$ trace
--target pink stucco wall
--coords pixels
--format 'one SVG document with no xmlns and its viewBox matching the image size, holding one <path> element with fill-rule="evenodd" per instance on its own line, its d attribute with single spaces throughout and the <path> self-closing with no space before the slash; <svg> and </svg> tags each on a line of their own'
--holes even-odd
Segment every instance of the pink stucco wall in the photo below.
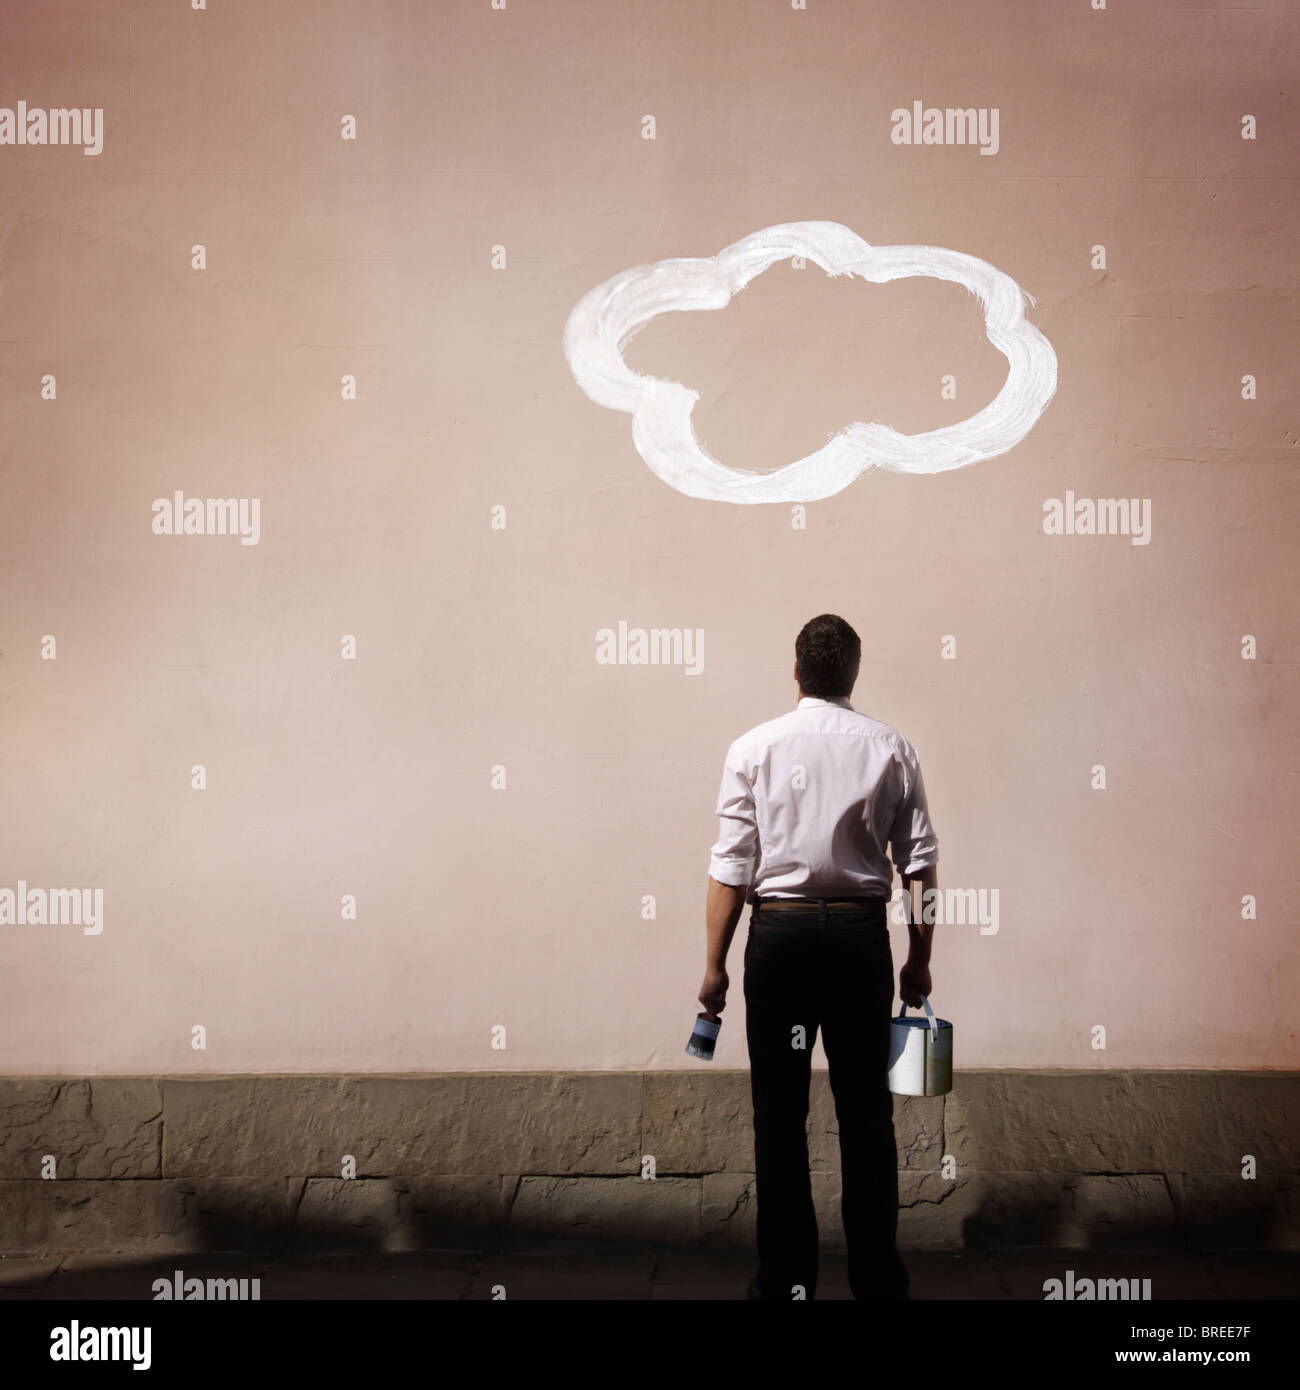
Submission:
<svg viewBox="0 0 1300 1390">
<path fill-rule="evenodd" d="M 1296 1065 L 1297 598 L 1297 11 L 1289 6 L 1028 4 L 570 0 L 444 3 L 49 3 L 0 9 L 0 106 L 102 108 L 103 152 L 0 144 L 0 710 L 0 886 L 102 888 L 104 926 L 0 925 L 0 1071 L 8 1073 L 679 1067 L 703 969 L 703 899 L 718 777 L 731 738 L 790 707 L 793 636 L 814 613 L 841 612 L 864 637 L 856 707 L 899 727 L 918 747 L 941 846 L 940 884 L 997 894 L 996 932 L 949 924 L 937 931 L 934 1006 L 956 1024 L 959 1067 L 1279 1067 Z M 807 510 L 698 501 L 659 481 L 636 451 L 629 416 L 594 404 L 576 385 L 560 341 L 579 298 L 620 270 L 669 257 L 707 257 L 758 229 L 803 219 L 841 222 L 869 243 L 944 246 L 988 261 L 1021 285 L 1060 365 L 1056 396 L 1021 443 L 1001 456 L 932 477 L 875 471 Z M 1008 369 L 964 290 L 930 278 L 876 285 L 781 263 L 721 310 L 658 318 L 626 350 L 636 370 L 692 385 L 699 439 L 726 464 L 766 471 L 810 453 L 854 419 L 922 433 L 965 419 L 997 394 Z M 260 499 L 260 538 L 154 535 L 152 503 L 175 494 Z M 598 664 L 596 633 L 619 625 L 703 630 L 703 668 Z M 892 142 L 892 111 L 924 106 L 998 110 L 998 149 Z M 1150 536 L 1044 534 L 1044 503 L 1067 494 L 1149 507 Z M 739 938 L 718 1063 L 745 1065 Z"/>
</svg>

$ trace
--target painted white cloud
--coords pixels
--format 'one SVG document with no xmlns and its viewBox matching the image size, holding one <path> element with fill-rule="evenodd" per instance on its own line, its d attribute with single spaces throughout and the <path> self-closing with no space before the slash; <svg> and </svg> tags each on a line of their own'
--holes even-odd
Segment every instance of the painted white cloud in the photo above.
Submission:
<svg viewBox="0 0 1300 1390">
<path fill-rule="evenodd" d="M 935 474 L 1004 454 L 1026 436 L 1056 391 L 1057 359 L 1049 341 L 1023 317 L 1026 295 L 1010 277 L 983 260 L 937 246 L 871 246 L 845 226 L 832 222 L 799 222 L 770 227 L 747 236 L 711 258 L 674 258 L 625 270 L 584 295 L 569 315 L 562 344 L 577 385 L 597 404 L 631 414 L 634 446 L 656 476 L 690 497 L 745 504 L 816 501 L 834 495 L 870 469 Z M 1001 390 L 987 406 L 962 422 L 927 432 L 906 436 L 879 422 L 850 424 L 819 450 L 768 474 L 724 465 L 706 452 L 696 438 L 690 417 L 700 394 L 679 383 L 634 373 L 622 356 L 630 340 L 654 318 L 669 311 L 721 309 L 759 273 L 794 256 L 803 256 L 834 276 L 848 274 L 879 283 L 910 276 L 929 276 L 961 284 L 977 296 L 985 310 L 987 339 L 1009 359 L 1009 373 Z"/>
</svg>

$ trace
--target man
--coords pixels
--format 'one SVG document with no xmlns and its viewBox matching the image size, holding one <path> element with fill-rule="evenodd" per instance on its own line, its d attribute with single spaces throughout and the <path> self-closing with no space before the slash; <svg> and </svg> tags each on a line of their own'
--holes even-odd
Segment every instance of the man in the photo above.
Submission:
<svg viewBox="0 0 1300 1390">
<path fill-rule="evenodd" d="M 909 955 L 899 974 L 899 997 L 915 1008 L 930 991 L 931 914 L 921 911 L 936 883 L 937 849 L 916 751 L 896 729 L 854 711 L 849 700 L 860 669 L 861 641 L 847 622 L 829 613 L 812 619 L 796 638 L 794 675 L 799 695 L 796 709 L 739 737 L 727 751 L 717 807 L 722 832 L 711 853 L 707 901 L 708 969 L 698 998 L 708 1011 L 720 1013 L 727 995 L 726 954 L 747 898 L 753 905 L 745 953 L 744 988 L 754 1121 L 759 1268 L 749 1287 L 750 1298 L 785 1300 L 816 1296 L 818 1233 L 811 1192 L 806 1135 L 812 1048 L 821 1027 L 839 1128 L 843 1218 L 851 1289 L 856 1299 L 908 1298 L 908 1275 L 896 1248 L 898 1197 L 897 1154 L 887 1077 L 893 995 L 893 967 L 886 912 L 896 865 L 911 899 Z"/>
</svg>

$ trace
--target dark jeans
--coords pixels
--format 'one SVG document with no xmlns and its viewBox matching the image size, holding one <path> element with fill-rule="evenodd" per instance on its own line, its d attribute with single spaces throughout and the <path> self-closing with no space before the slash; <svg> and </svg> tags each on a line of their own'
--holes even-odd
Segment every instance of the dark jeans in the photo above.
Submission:
<svg viewBox="0 0 1300 1390">
<path fill-rule="evenodd" d="M 839 1128 L 843 1219 L 850 1286 L 855 1298 L 893 1297 L 907 1288 L 908 1276 L 896 1249 L 898 1182 L 892 1099 L 887 1080 L 894 979 L 884 902 L 841 914 L 812 904 L 797 911 L 753 912 L 743 960 L 754 1120 L 759 1268 L 756 1282 L 762 1298 L 790 1300 L 799 1285 L 808 1299 L 815 1297 L 818 1266 L 818 1232 L 811 1190 L 806 1130 L 813 1045 L 820 1026 Z"/>
</svg>

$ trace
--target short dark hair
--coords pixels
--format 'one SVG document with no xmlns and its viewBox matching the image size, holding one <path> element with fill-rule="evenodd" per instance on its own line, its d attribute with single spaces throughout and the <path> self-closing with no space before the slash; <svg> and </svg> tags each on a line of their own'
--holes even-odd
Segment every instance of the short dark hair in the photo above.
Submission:
<svg viewBox="0 0 1300 1390">
<path fill-rule="evenodd" d="M 810 620 L 799 633 L 795 645 L 800 687 L 804 695 L 819 697 L 846 697 L 851 694 L 860 669 L 861 643 L 857 633 L 843 618 L 832 614 L 823 614 Z"/>
</svg>

